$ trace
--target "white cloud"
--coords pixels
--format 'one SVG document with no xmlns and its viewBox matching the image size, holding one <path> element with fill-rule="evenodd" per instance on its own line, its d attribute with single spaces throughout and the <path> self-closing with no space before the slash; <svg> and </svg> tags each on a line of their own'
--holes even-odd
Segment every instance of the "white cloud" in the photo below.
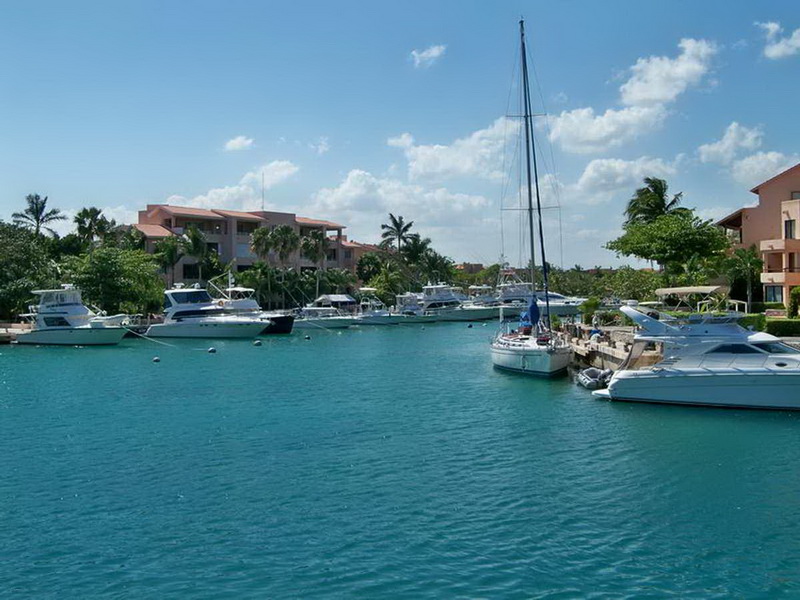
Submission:
<svg viewBox="0 0 800 600">
<path fill-rule="evenodd" d="M 589 107 L 564 111 L 552 120 L 549 138 L 553 142 L 557 142 L 566 151 L 576 153 L 589 153 L 601 151 L 620 145 L 661 126 L 668 112 L 662 105 L 642 107 L 628 107 L 621 109 L 608 109 L 602 114 L 597 114 Z"/>
<path fill-rule="evenodd" d="M 701 145 L 698 149 L 699 159 L 704 163 L 712 162 L 724 165 L 730 164 L 741 150 L 754 151 L 762 145 L 763 132 L 760 127 L 749 128 L 734 121 L 727 128 L 722 138 L 715 142 Z"/>
<path fill-rule="evenodd" d="M 446 52 L 446 45 L 434 45 L 422 50 L 412 50 L 410 56 L 414 64 L 414 68 L 425 68 L 429 67 L 441 57 Z"/>
<path fill-rule="evenodd" d="M 501 116 L 489 127 L 474 132 L 466 137 L 454 140 L 450 145 L 415 145 L 413 136 L 407 132 L 387 140 L 389 146 L 402 148 L 408 163 L 408 175 L 410 180 L 431 179 L 438 179 L 461 176 L 472 176 L 494 180 L 502 178 L 502 158 L 506 144 L 514 139 L 519 123 Z"/>
<path fill-rule="evenodd" d="M 732 176 L 737 182 L 749 188 L 757 185 L 800 162 L 800 155 L 795 154 L 789 155 L 774 151 L 766 152 L 761 151 L 734 162 L 731 167 Z"/>
<path fill-rule="evenodd" d="M 613 158 L 597 159 L 591 161 L 585 168 L 577 183 L 571 186 L 571 193 L 575 194 L 577 199 L 588 204 L 596 204 L 610 200 L 616 195 L 623 192 L 630 195 L 640 185 L 644 177 L 656 177 L 663 178 L 674 175 L 677 171 L 674 165 L 661 159 L 644 156 L 633 160 L 626 160 Z"/>
<path fill-rule="evenodd" d="M 682 52 L 675 58 L 660 56 L 654 56 L 639 59 L 630 69 L 632 76 L 620 88 L 622 102 L 629 106 L 645 106 L 663 104 L 673 101 L 690 86 L 698 84 L 709 70 L 712 57 L 717 53 L 717 46 L 708 40 L 681 39 L 678 45 Z"/>
<path fill-rule="evenodd" d="M 214 188 L 204 193 L 190 198 L 180 195 L 171 195 L 165 202 L 172 204 L 198 207 L 203 208 L 215 208 L 237 210 L 257 210 L 261 204 L 261 197 L 262 175 L 264 188 L 268 190 L 283 182 L 297 172 L 300 168 L 289 161 L 283 160 L 276 160 L 255 169 L 246 173 L 236 185 Z"/>
<path fill-rule="evenodd" d="M 224 146 L 224 151 L 236 151 L 248 149 L 252 147 L 254 143 L 254 139 L 241 135 L 239 135 L 227 141 Z"/>
<path fill-rule="evenodd" d="M 764 56 L 772 60 L 788 57 L 800 53 L 800 28 L 794 30 L 790 36 L 786 37 L 779 37 L 784 31 L 780 24 L 776 22 L 757 22 L 754 24 L 764 30 L 766 38 L 766 43 L 763 52 Z"/>
<path fill-rule="evenodd" d="M 309 144 L 309 148 L 313 150 L 319 155 L 327 153 L 330 149 L 329 138 L 324 136 L 320 136 L 317 141 Z"/>
<path fill-rule="evenodd" d="M 590 107 L 563 111 L 551 121 L 550 140 L 558 143 L 565 151 L 577 153 L 600 152 L 623 144 L 660 127 L 668 115 L 667 105 L 675 100 L 691 86 L 699 84 L 710 69 L 712 57 L 717 53 L 717 45 L 705 40 L 683 39 L 678 44 L 681 51 L 677 57 L 653 56 L 639 59 L 630 69 L 630 77 L 619 88 L 623 109 L 611 108 L 600 114 Z"/>
</svg>

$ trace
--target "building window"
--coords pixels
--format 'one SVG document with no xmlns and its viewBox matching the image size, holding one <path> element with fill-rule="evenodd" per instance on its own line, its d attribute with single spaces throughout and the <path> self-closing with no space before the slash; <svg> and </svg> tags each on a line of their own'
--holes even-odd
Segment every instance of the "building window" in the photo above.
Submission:
<svg viewBox="0 0 800 600">
<path fill-rule="evenodd" d="M 334 249 L 329 249 L 327 252 L 326 256 L 326 260 L 331 261 L 336 261 L 337 259 L 337 251 Z"/>
<path fill-rule="evenodd" d="M 258 223 L 246 221 L 237 221 L 237 234 L 242 235 L 248 235 L 254 232 L 258 227 Z"/>
<path fill-rule="evenodd" d="M 765 302 L 778 302 L 783 303 L 783 286 L 768 285 L 764 287 L 764 292 Z"/>
<path fill-rule="evenodd" d="M 788 219 L 784 221 L 784 239 L 795 239 L 795 227 L 796 221 L 793 219 Z"/>
<path fill-rule="evenodd" d="M 792 191 L 791 194 L 791 198 L 792 200 L 796 200 L 800 199 L 800 191 Z"/>
<path fill-rule="evenodd" d="M 348 249 L 345 249 L 344 252 L 344 259 L 348 260 L 352 259 L 352 250 Z"/>
<path fill-rule="evenodd" d="M 236 256 L 239 258 L 255 258 L 255 254 L 251 250 L 250 244 L 245 243 L 241 243 L 236 245 Z"/>
<path fill-rule="evenodd" d="M 199 279 L 199 265 L 196 263 L 187 263 L 183 265 L 183 280 L 190 280 Z"/>
</svg>

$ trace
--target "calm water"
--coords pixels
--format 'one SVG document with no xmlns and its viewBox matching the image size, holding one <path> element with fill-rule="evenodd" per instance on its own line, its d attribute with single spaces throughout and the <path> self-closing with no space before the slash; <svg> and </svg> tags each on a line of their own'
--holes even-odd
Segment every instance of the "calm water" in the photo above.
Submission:
<svg viewBox="0 0 800 600">
<path fill-rule="evenodd" d="M 615 404 L 595 400 L 567 379 L 550 382 L 493 372 L 488 355 L 489 327 L 444 324 L 355 330 L 271 339 L 258 348 L 247 342 L 213 342 L 219 353 L 206 354 L 208 342 L 184 341 L 173 349 L 134 339 L 115 349 L 3 347 L 0 351 L 0 595 L 24 597 L 233 598 L 651 597 L 800 596 L 800 414 Z"/>
</svg>

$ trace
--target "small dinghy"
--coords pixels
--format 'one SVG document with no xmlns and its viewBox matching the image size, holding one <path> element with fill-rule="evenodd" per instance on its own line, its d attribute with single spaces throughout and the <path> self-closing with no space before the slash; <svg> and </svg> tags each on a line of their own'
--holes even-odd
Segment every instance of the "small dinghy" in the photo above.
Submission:
<svg viewBox="0 0 800 600">
<path fill-rule="evenodd" d="M 602 370 L 594 367 L 590 367 L 579 372 L 577 379 L 579 384 L 585 388 L 591 390 L 595 390 L 606 387 L 612 375 L 612 369 L 606 369 Z"/>
</svg>

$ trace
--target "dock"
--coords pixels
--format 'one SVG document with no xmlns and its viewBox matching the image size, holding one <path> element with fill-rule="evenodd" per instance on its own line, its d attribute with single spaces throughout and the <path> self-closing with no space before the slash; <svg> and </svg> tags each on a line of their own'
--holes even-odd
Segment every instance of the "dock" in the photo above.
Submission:
<svg viewBox="0 0 800 600">
<path fill-rule="evenodd" d="M 604 369 L 617 370 L 627 359 L 634 337 L 634 328 L 622 326 L 603 326 L 596 328 L 581 324 L 569 324 L 564 327 L 564 332 L 567 336 L 573 353 L 573 362 L 576 367 L 593 367 Z M 642 366 L 657 363 L 661 355 L 659 351 L 645 351 L 637 363 Z"/>
</svg>

